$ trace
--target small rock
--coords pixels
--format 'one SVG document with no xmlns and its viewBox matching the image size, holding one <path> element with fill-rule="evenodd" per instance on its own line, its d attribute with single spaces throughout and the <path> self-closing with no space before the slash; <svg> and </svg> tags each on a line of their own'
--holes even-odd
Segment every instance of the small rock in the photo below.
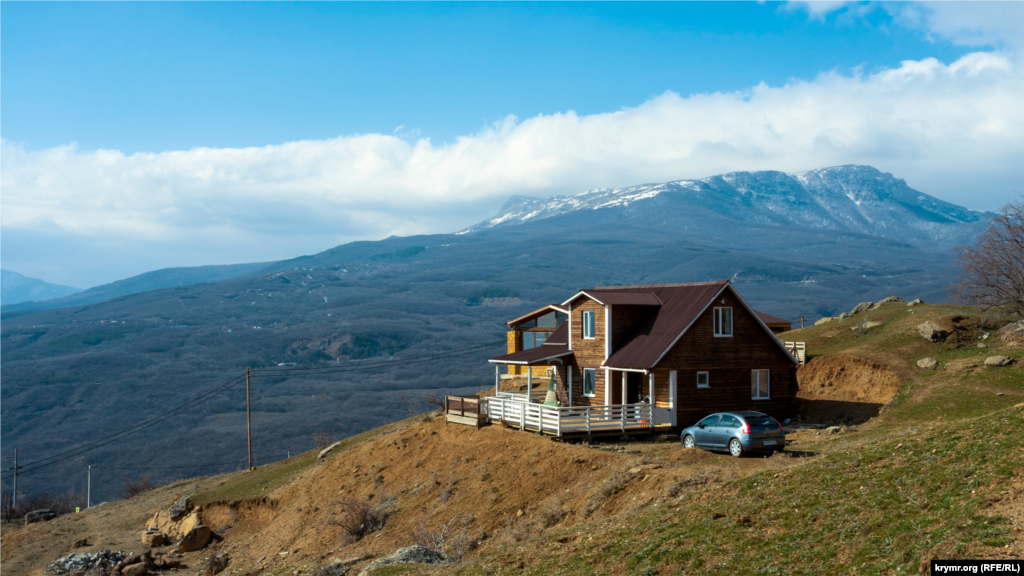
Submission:
<svg viewBox="0 0 1024 576">
<path fill-rule="evenodd" d="M 161 532 L 154 530 L 148 530 L 142 534 L 142 544 L 146 546 L 153 547 L 162 546 L 167 540 L 166 536 Z"/>
<path fill-rule="evenodd" d="M 181 497 L 167 510 L 170 521 L 178 521 L 186 515 L 191 507 L 190 504 L 190 499 L 195 494 L 190 494 Z"/>
<path fill-rule="evenodd" d="M 871 308 L 873 310 L 880 308 L 883 304 L 899 302 L 904 302 L 904 300 L 897 296 L 891 296 L 883 299 L 874 304 Z"/>
<path fill-rule="evenodd" d="M 88 540 L 87 538 L 83 538 L 81 539 L 75 540 L 72 545 L 72 548 L 76 548 L 75 549 L 88 546 Z"/>
<path fill-rule="evenodd" d="M 849 316 L 851 316 L 865 312 L 870 310 L 874 304 L 873 302 L 863 302 L 859 304 L 854 308 L 850 311 Z"/>
<path fill-rule="evenodd" d="M 446 564 L 451 562 L 451 558 L 444 554 L 419 545 L 416 545 L 399 549 L 390 556 L 376 560 L 370 563 L 360 574 L 370 574 L 374 568 L 386 565 L 409 563 L 442 564 Z"/>
<path fill-rule="evenodd" d="M 819 325 L 839 319 L 836 317 L 823 317 L 815 322 L 814 324 L 815 326 Z"/>
<path fill-rule="evenodd" d="M 335 448 L 341 445 L 343 441 L 337 441 L 325 448 L 318 454 L 317 461 L 319 462 L 332 452 Z"/>
<path fill-rule="evenodd" d="M 882 322 L 874 321 L 864 321 L 857 325 L 858 326 L 851 327 L 851 331 L 855 331 L 859 329 L 868 329 L 879 326 L 883 324 Z"/>
<path fill-rule="evenodd" d="M 949 335 L 949 332 L 931 321 L 927 321 L 917 326 L 919 332 L 922 337 L 934 343 L 944 342 Z"/>
<path fill-rule="evenodd" d="M 27 513 L 25 516 L 25 523 L 28 524 L 51 520 L 56 517 L 56 513 L 49 509 L 39 509 Z"/>
<path fill-rule="evenodd" d="M 931 370 L 935 370 L 938 366 L 938 362 L 933 358 L 928 357 L 922 359 L 917 362 L 917 366 L 924 369 Z"/>
<path fill-rule="evenodd" d="M 827 434 L 837 434 L 841 432 L 841 427 L 839 426 L 830 426 L 826 428 L 825 428 L 824 432 Z"/>
<path fill-rule="evenodd" d="M 910 307 L 916 306 L 922 304 L 924 304 L 923 300 L 922 300 L 918 298 L 911 301 L 907 303 L 907 306 Z"/>
<path fill-rule="evenodd" d="M 149 573 L 149 566 L 145 563 L 138 563 L 123 567 L 122 566 L 121 572 L 122 576 L 143 576 Z"/>
<path fill-rule="evenodd" d="M 1005 356 L 997 356 L 989 356 L 985 361 L 985 365 L 991 367 L 1001 367 L 1010 365 L 1013 361 L 1013 359 L 1009 357 Z"/>
<path fill-rule="evenodd" d="M 516 515 L 517 517 L 521 517 L 524 515 L 524 511 L 522 509 L 518 509 Z"/>
</svg>

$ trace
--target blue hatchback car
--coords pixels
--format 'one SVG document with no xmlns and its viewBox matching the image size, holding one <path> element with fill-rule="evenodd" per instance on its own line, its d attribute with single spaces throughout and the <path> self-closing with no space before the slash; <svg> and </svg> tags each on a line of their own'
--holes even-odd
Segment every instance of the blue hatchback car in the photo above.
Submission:
<svg viewBox="0 0 1024 576">
<path fill-rule="evenodd" d="M 681 444 L 688 449 L 696 447 L 718 451 L 728 451 L 732 456 L 739 457 L 748 451 L 783 451 L 786 443 L 783 428 L 775 419 L 763 413 L 750 411 L 726 412 L 713 414 L 703 419 L 695 425 L 685 429 L 681 434 Z"/>
</svg>

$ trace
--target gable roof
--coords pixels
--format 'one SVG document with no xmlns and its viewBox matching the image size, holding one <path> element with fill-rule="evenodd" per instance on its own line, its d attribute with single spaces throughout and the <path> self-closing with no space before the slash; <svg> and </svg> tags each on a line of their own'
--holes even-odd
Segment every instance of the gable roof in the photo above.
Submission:
<svg viewBox="0 0 1024 576">
<path fill-rule="evenodd" d="M 506 322 L 507 325 L 514 326 L 522 323 L 532 318 L 541 316 L 551 311 L 556 311 L 567 315 L 567 310 L 556 304 L 550 304 L 548 305 Z"/>
<path fill-rule="evenodd" d="M 664 303 L 654 292 L 648 291 L 608 291 L 600 288 L 589 290 L 584 290 L 579 292 L 571 298 L 562 304 L 564 306 L 581 296 L 585 296 L 595 300 L 598 304 L 605 305 L 643 305 L 660 306 Z"/>
<path fill-rule="evenodd" d="M 637 369 L 653 369 L 689 328 L 724 290 L 728 289 L 758 322 L 766 333 L 793 362 L 797 362 L 756 313 L 739 295 L 726 280 L 708 282 L 608 287 L 600 287 L 580 292 L 567 302 L 571 301 L 584 294 L 599 302 L 624 301 L 642 294 L 651 294 L 662 303 L 659 308 L 652 310 L 652 315 L 635 330 L 633 337 L 610 356 L 603 364 L 610 368 Z M 650 296 L 642 296 L 649 301 Z"/>
<path fill-rule="evenodd" d="M 754 311 L 759 319 L 767 325 L 771 326 L 774 325 L 785 325 L 791 328 L 793 322 L 782 318 L 758 311 Z"/>
</svg>

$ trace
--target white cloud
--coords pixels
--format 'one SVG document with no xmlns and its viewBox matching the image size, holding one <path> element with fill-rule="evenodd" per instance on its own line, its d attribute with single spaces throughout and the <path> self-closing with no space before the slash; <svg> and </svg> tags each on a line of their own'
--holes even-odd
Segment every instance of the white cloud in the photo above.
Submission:
<svg viewBox="0 0 1024 576">
<path fill-rule="evenodd" d="M 511 117 L 446 146 L 379 133 L 241 149 L 201 149 L 126 155 L 113 150 L 81 151 L 72 145 L 33 152 L 3 140 L 0 176 L 5 267 L 32 275 L 31 238 L 59 238 L 83 251 L 92 246 L 116 247 L 141 255 L 112 273 L 117 277 L 161 266 L 282 258 L 316 251 L 353 239 L 457 230 L 493 214 L 507 196 L 565 194 L 593 188 L 701 177 L 729 171 L 771 169 L 794 171 L 848 163 L 869 164 L 907 179 L 912 186 L 947 200 L 982 209 L 996 209 L 1020 189 L 1024 151 L 1024 85 L 1019 62 L 1013 54 L 979 52 L 947 65 L 933 59 L 904 62 L 900 67 L 868 75 L 830 73 L 778 87 L 761 85 L 740 93 L 701 94 L 685 97 L 668 92 L 634 108 L 582 117 L 572 112 L 544 115 L 520 121 Z M 114 279 L 97 277 L 84 280 L 52 274 L 47 280 L 82 285 Z"/>
<path fill-rule="evenodd" d="M 1024 3 L 1018 0 L 982 1 L 944 0 L 920 2 L 861 2 L 842 0 L 815 0 L 811 1 L 791 1 L 786 4 L 787 9 L 805 9 L 811 19 L 824 20 L 833 13 L 841 13 L 844 19 L 855 20 L 865 17 L 877 8 L 883 9 L 892 16 L 896 24 L 911 29 L 924 31 L 933 40 L 945 39 L 959 45 L 1019 49 L 1024 43 Z"/>
</svg>

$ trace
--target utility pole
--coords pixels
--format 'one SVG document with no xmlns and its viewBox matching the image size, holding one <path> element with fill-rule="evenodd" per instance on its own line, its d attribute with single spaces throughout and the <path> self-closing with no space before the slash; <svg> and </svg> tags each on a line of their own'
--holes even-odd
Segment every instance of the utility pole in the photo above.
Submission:
<svg viewBox="0 0 1024 576">
<path fill-rule="evenodd" d="M 801 318 L 801 329 L 805 328 L 804 315 L 801 315 L 800 320 Z"/>
<path fill-rule="evenodd" d="M 248 448 L 248 453 L 249 469 L 253 471 L 252 456 L 251 429 L 250 393 L 250 369 L 246 368 L 246 400 L 247 426 Z"/>
<path fill-rule="evenodd" d="M 92 468 L 90 464 L 87 469 L 88 470 L 87 481 L 87 504 L 86 509 L 91 508 L 91 472 Z"/>
<path fill-rule="evenodd" d="M 4 458 L 5 460 L 12 459 L 14 460 L 14 465 L 7 470 L 14 470 L 14 475 L 12 501 L 12 509 L 16 507 L 18 477 L 18 473 L 19 467 L 17 463 L 18 457 L 18 450 L 16 447 L 15 451 L 15 455 L 12 457 L 8 457 Z"/>
</svg>

